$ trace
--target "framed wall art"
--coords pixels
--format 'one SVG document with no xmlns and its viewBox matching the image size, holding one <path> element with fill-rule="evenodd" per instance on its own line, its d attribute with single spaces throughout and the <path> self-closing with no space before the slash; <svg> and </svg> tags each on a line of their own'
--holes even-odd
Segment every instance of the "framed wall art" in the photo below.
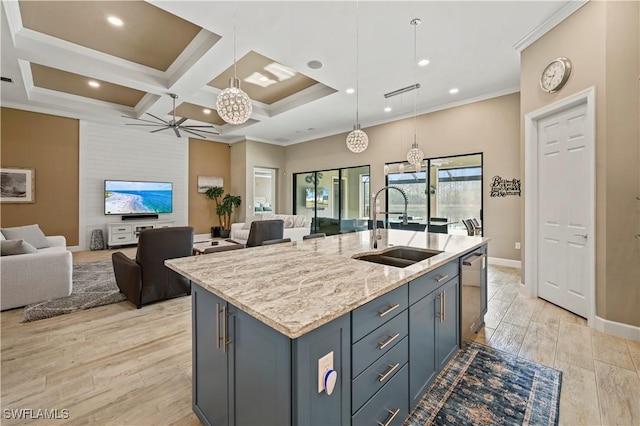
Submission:
<svg viewBox="0 0 640 426">
<path fill-rule="evenodd" d="M 197 176 L 197 193 L 205 193 L 209 188 L 214 187 L 223 187 L 223 178 L 215 176 Z"/>
<path fill-rule="evenodd" d="M 35 203 L 35 169 L 29 168 L 2 167 L 0 170 L 0 203 Z"/>
</svg>

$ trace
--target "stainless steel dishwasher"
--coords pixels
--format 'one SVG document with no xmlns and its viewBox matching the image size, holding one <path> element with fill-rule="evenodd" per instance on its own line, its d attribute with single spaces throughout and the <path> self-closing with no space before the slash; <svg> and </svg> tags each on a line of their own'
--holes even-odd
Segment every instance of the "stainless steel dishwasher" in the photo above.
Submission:
<svg viewBox="0 0 640 426">
<path fill-rule="evenodd" d="M 462 339 L 472 340 L 476 334 L 484 323 L 482 304 L 483 306 L 483 297 L 486 298 L 486 283 L 483 279 L 485 275 L 486 263 L 486 254 L 475 252 L 463 258 L 462 263 L 461 280 L 462 290 L 461 294 L 462 312 Z"/>
</svg>

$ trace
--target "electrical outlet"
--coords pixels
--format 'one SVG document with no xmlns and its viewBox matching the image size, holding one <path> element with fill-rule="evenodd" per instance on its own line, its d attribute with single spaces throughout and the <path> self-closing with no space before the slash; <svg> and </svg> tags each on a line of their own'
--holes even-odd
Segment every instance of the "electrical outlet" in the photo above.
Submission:
<svg viewBox="0 0 640 426">
<path fill-rule="evenodd" d="M 519 242 L 515 242 L 515 249 L 520 250 L 521 248 L 521 243 Z"/>
<path fill-rule="evenodd" d="M 325 375 L 328 371 L 333 369 L 333 350 L 324 356 L 318 359 L 318 393 L 323 392 L 325 388 L 324 385 L 324 379 Z"/>
</svg>

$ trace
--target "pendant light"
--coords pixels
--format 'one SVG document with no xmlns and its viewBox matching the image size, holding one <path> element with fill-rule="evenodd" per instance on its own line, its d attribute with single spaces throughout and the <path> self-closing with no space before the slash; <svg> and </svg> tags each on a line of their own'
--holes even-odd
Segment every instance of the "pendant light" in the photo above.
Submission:
<svg viewBox="0 0 640 426">
<path fill-rule="evenodd" d="M 367 149 L 369 140 L 368 136 L 364 131 L 360 129 L 359 118 L 359 92 L 358 69 L 359 62 L 358 49 L 359 27 L 359 4 L 356 0 L 356 122 L 354 126 L 354 130 L 349 133 L 346 140 L 347 147 L 351 152 L 360 153 Z"/>
<path fill-rule="evenodd" d="M 419 147 L 417 141 L 417 105 L 418 93 L 417 90 L 415 94 L 414 107 L 414 138 L 412 148 L 408 151 L 407 156 L 407 161 L 411 164 L 417 166 L 421 165 L 421 164 L 424 159 L 424 155 L 423 151 Z M 417 26 L 421 24 L 421 20 L 418 18 L 410 20 L 410 24 L 414 26 L 414 58 L 413 62 L 414 72 L 414 76 L 416 75 L 417 51 Z"/>
<path fill-rule="evenodd" d="M 234 3 L 234 38 L 233 42 L 234 68 L 234 75 L 230 80 L 229 87 L 218 94 L 216 101 L 216 107 L 218 115 L 226 122 L 232 124 L 241 124 L 246 122 L 250 117 L 252 113 L 252 102 L 248 95 L 240 89 L 240 81 L 237 77 L 236 62 L 236 20 L 237 8 Z"/>
</svg>

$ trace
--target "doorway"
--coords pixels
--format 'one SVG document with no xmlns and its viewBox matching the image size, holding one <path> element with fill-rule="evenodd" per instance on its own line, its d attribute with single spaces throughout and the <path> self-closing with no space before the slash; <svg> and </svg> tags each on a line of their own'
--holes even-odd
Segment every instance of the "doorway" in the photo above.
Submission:
<svg viewBox="0 0 640 426">
<path fill-rule="evenodd" d="M 525 116 L 525 285 L 529 294 L 546 300 L 592 321 L 595 314 L 595 97 L 593 89 L 589 89 Z"/>
<path fill-rule="evenodd" d="M 269 213 L 276 213 L 276 170 L 267 168 L 254 167 L 254 212 L 258 214 Z"/>
</svg>

